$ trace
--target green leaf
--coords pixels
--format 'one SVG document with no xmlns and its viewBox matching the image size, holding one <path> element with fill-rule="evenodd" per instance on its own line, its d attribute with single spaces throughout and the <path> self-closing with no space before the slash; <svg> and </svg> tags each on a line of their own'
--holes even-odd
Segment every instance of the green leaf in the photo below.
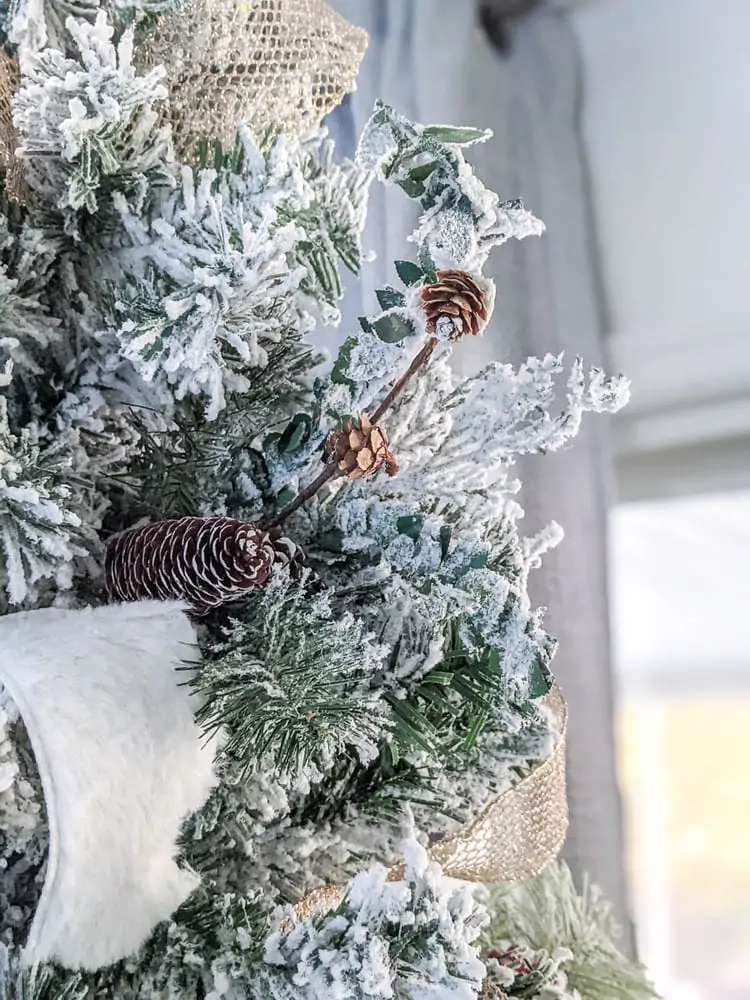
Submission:
<svg viewBox="0 0 750 1000">
<path fill-rule="evenodd" d="M 308 414 L 300 413 L 294 416 L 282 434 L 278 442 L 279 454 L 292 455 L 300 451 L 310 438 L 312 427 L 312 421 Z"/>
<path fill-rule="evenodd" d="M 472 569 L 483 569 L 487 567 L 488 561 L 488 550 L 476 552 L 471 558 L 469 564 Z"/>
<path fill-rule="evenodd" d="M 368 333 L 373 333 L 374 331 L 372 325 L 366 317 L 359 317 L 358 321 L 363 332 Z"/>
<path fill-rule="evenodd" d="M 439 162 L 435 160 L 418 166 L 409 171 L 409 175 L 410 179 L 417 183 L 422 183 L 440 166 Z"/>
<path fill-rule="evenodd" d="M 428 247 L 424 245 L 420 247 L 418 255 L 419 264 L 425 277 L 426 283 L 433 284 L 437 282 L 437 269 Z"/>
<path fill-rule="evenodd" d="M 387 313 L 372 323 L 372 328 L 380 339 L 387 343 L 397 343 L 414 334 L 415 330 L 413 324 L 406 317 L 396 313 Z"/>
<path fill-rule="evenodd" d="M 399 307 L 404 307 L 406 302 L 404 294 L 389 286 L 376 290 L 376 296 L 381 307 L 384 311 Z"/>
<path fill-rule="evenodd" d="M 331 381 L 335 384 L 345 384 L 353 387 L 356 383 L 346 376 L 350 360 L 352 350 L 357 343 L 356 337 L 349 337 L 342 345 L 332 369 L 331 376 Z"/>
<path fill-rule="evenodd" d="M 395 269 L 400 279 L 405 285 L 410 286 L 418 284 L 424 280 L 424 274 L 421 268 L 413 262 L 404 260 L 397 260 L 395 263 Z"/>
<path fill-rule="evenodd" d="M 339 529 L 333 529 L 323 532 L 317 536 L 316 543 L 319 548 L 325 551 L 334 552 L 341 552 L 343 548 L 344 533 Z"/>
<path fill-rule="evenodd" d="M 224 166 L 225 160 L 225 156 L 220 142 L 216 140 L 214 147 L 214 168 L 217 173 L 221 172 Z"/>
<path fill-rule="evenodd" d="M 424 683 L 429 684 L 436 685 L 440 687 L 448 687 L 452 685 L 454 674 L 449 671 L 442 671 L 435 669 L 430 672 L 426 677 Z"/>
<path fill-rule="evenodd" d="M 420 165 L 411 169 L 406 176 L 399 180 L 399 185 L 409 198 L 416 200 L 420 199 L 425 195 L 426 189 L 425 182 L 429 177 L 440 165 L 436 160 L 429 163 Z"/>
<path fill-rule="evenodd" d="M 528 697 L 532 699 L 538 699 L 548 694 L 552 687 L 552 674 L 546 665 L 542 662 L 541 658 L 537 658 L 531 670 L 529 678 Z"/>
<path fill-rule="evenodd" d="M 448 145 L 469 146 L 486 141 L 493 136 L 490 130 L 465 127 L 438 125 L 432 125 L 424 127 L 423 134 L 437 141 Z"/>
<path fill-rule="evenodd" d="M 398 532 L 415 540 L 418 538 L 424 525 L 424 516 L 420 515 L 405 515 L 397 519 L 396 524 Z"/>
<path fill-rule="evenodd" d="M 284 486 L 277 496 L 276 499 L 276 504 L 279 509 L 286 507 L 295 498 L 296 494 L 292 488 L 288 486 Z"/>
<path fill-rule="evenodd" d="M 445 560 L 448 556 L 450 544 L 452 536 L 452 530 L 450 526 L 445 524 L 441 526 L 439 533 L 439 538 L 441 549 L 441 560 Z"/>
<path fill-rule="evenodd" d="M 464 750 L 472 750 L 475 746 L 487 722 L 489 713 L 485 710 L 480 710 L 473 718 L 463 744 Z"/>
</svg>

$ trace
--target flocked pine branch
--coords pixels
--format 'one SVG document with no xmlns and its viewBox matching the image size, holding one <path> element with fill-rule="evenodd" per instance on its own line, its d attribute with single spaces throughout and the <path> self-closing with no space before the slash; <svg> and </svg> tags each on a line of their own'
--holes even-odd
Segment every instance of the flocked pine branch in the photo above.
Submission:
<svg viewBox="0 0 750 1000">
<path fill-rule="evenodd" d="M 76 51 L 65 23 L 69 17 L 93 22 L 101 11 L 106 13 L 119 32 L 134 24 L 138 24 L 162 12 L 178 8 L 182 0 L 35 0 L 1 0 L 0 5 L 0 43 L 10 51 L 16 51 L 21 45 L 28 51 L 35 52 L 46 47 L 55 48 L 69 55 Z"/>
<path fill-rule="evenodd" d="M 403 882 L 387 882 L 387 871 L 380 865 L 356 877 L 350 885 L 342 905 L 331 914 L 305 919 L 289 930 L 282 929 L 269 937 L 265 957 L 271 968 L 264 977 L 266 994 L 274 1000 L 325 1000 L 332 996 L 378 996 L 404 1000 L 425 1000 L 432 997 L 447 1000 L 471 1000 L 479 994 L 485 971 L 474 944 L 481 932 L 482 914 L 474 906 L 470 889 L 449 883 L 416 839 L 404 845 L 405 874 Z"/>
<path fill-rule="evenodd" d="M 21 415 L 28 419 L 30 408 L 36 404 L 37 383 L 50 363 L 50 350 L 60 339 L 60 319 L 53 315 L 45 299 L 46 287 L 52 272 L 52 267 L 58 247 L 42 230 L 36 228 L 25 219 L 11 226 L 7 216 L 0 216 L 0 362 L 12 361 L 14 376 L 13 389 L 17 390 L 23 381 L 25 410 Z"/>
<path fill-rule="evenodd" d="M 53 446 L 43 451 L 27 432 L 13 435 L 8 426 L 6 401 L 0 398 L 0 543 L 4 564 L 4 585 L 11 603 L 20 604 L 33 594 L 35 584 L 44 579 L 54 580 L 59 587 L 66 588 L 72 581 L 74 560 L 87 554 L 86 529 L 79 516 L 70 506 L 74 493 L 65 483 L 65 457 Z"/>
<path fill-rule="evenodd" d="M 375 694 L 369 692 L 372 675 L 380 669 L 384 651 L 372 641 L 372 637 L 352 615 L 335 618 L 328 595 L 309 596 L 304 587 L 291 587 L 283 581 L 270 585 L 226 630 L 192 684 L 204 702 L 196 717 L 207 732 L 224 732 L 221 753 L 228 763 L 246 772 L 269 766 L 283 773 L 296 773 L 312 767 L 326 768 L 337 755 L 351 752 L 363 762 L 373 759 L 388 720 Z"/>
<path fill-rule="evenodd" d="M 588 884 L 579 895 L 569 870 L 564 863 L 553 863 L 541 874 L 516 886 L 493 891 L 490 902 L 491 922 L 484 933 L 487 947 L 492 950 L 501 941 L 512 941 L 552 955 L 562 948 L 569 953 L 564 966 L 569 987 L 584 1000 L 657 1000 L 658 995 L 649 982 L 644 969 L 625 958 L 616 945 L 618 929 L 612 917 L 611 908 L 604 900 L 599 890 Z"/>
<path fill-rule="evenodd" d="M 205 896 L 158 930 L 134 962 L 85 977 L 86 995 L 193 1000 L 202 996 L 315 997 L 348 980 L 356 996 L 469 998 L 477 994 L 483 973 L 474 951 L 475 917 L 413 853 L 401 896 L 377 872 L 364 877 L 342 911 L 275 939 L 275 968 L 261 972 L 255 957 L 259 921 L 241 909 L 257 893 L 261 912 L 322 882 L 339 881 L 373 856 L 397 858 L 396 833 L 405 804 L 413 804 L 430 837 L 456 828 L 551 749 L 557 735 L 538 698 L 548 686 L 552 644 L 525 593 L 527 573 L 549 539 L 523 540 L 511 468 L 516 455 L 556 447 L 576 430 L 582 411 L 616 407 L 621 387 L 574 365 L 567 404 L 554 405 L 558 358 L 521 367 L 493 366 L 475 380 L 457 382 L 441 347 L 387 418 L 404 473 L 393 482 L 339 483 L 296 514 L 289 530 L 311 558 L 320 592 L 269 590 L 236 610 L 222 637 L 209 624 L 197 689 L 204 698 L 203 725 L 226 732 L 220 787 L 185 829 L 180 856 L 203 875 Z M 65 295 L 65 334 L 76 347 L 60 407 L 40 406 L 44 427 L 62 426 L 71 490 L 88 474 L 121 527 L 144 514 L 238 511 L 272 516 L 320 465 L 317 452 L 326 432 L 360 407 L 380 406 L 425 342 L 418 290 L 447 264 L 480 272 L 490 247 L 543 229 L 519 202 L 502 202 L 475 179 L 460 150 L 485 133 L 416 125 L 379 105 L 362 141 L 358 167 L 333 167 L 328 146 L 242 140 L 235 151 L 181 172 L 163 162 L 168 150 L 154 124 L 159 81 L 133 73 L 126 34 L 117 49 L 105 23 L 83 13 L 63 53 L 39 52 L 21 96 L 33 185 L 66 239 L 56 282 Z M 365 187 L 373 175 L 396 184 L 423 209 L 412 260 L 396 264 L 399 287 L 379 290 L 379 310 L 349 335 L 330 376 L 308 391 L 313 356 L 302 340 L 317 315 L 334 320 L 338 265 L 357 266 Z M 119 455 L 131 441 L 136 450 L 123 482 Z M 19 464 L 25 440 L 10 436 L 11 458 Z M 107 486 L 105 444 L 118 454 Z M 81 980 L 60 974 L 57 996 Z M 27 444 L 45 438 L 34 424 Z"/>
<path fill-rule="evenodd" d="M 167 133 L 156 128 L 157 116 L 153 106 L 166 97 L 160 67 L 140 76 L 133 66 L 133 37 L 130 29 L 115 43 L 113 28 L 102 11 L 93 23 L 69 17 L 65 26 L 78 51 L 74 59 L 51 47 L 28 55 L 22 85 L 16 97 L 15 116 L 29 183 L 36 195 L 61 213 L 68 231 L 77 230 L 82 212 L 93 213 L 107 208 L 110 195 L 115 191 L 143 201 L 151 184 L 163 182 L 171 153 Z"/>
<path fill-rule="evenodd" d="M 316 312 L 336 321 L 335 303 L 342 291 L 337 269 L 343 264 L 357 269 L 361 256 L 359 240 L 363 222 L 365 177 L 352 165 L 333 166 L 326 143 L 293 144 L 280 137 L 262 151 L 246 131 L 241 132 L 237 153 L 220 170 L 183 168 L 180 186 L 151 220 L 120 197 L 118 201 L 129 244 L 117 256 L 122 272 L 117 285 L 116 322 L 122 352 L 147 381 L 163 376 L 179 399 L 189 394 L 206 396 L 208 417 L 215 418 L 225 405 L 227 393 L 249 393 L 255 369 L 267 370 L 271 379 L 278 373 L 283 350 L 294 343 L 311 368 L 318 360 L 301 341 L 313 326 Z"/>
<path fill-rule="evenodd" d="M 86 1000 L 88 988 L 81 975 L 61 973 L 50 967 L 43 966 L 30 969 L 24 965 L 20 949 L 13 949 L 0 942 L 0 1000 Z"/>
</svg>

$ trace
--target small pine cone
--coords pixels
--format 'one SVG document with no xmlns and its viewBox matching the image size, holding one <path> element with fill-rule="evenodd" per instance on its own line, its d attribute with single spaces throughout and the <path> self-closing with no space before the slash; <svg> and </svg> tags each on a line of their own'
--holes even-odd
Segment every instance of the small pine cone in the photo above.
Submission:
<svg viewBox="0 0 750 1000">
<path fill-rule="evenodd" d="M 331 433 L 326 442 L 324 450 L 325 461 L 336 461 L 341 474 L 352 480 L 375 475 L 383 466 L 389 476 L 394 476 L 398 471 L 398 462 L 389 449 L 389 443 L 387 435 L 379 426 L 373 425 L 366 414 L 362 414 L 357 422 L 349 420 L 341 431 Z"/>
<path fill-rule="evenodd" d="M 186 600 L 199 615 L 265 585 L 280 553 L 279 563 L 291 564 L 296 546 L 279 537 L 274 540 L 254 524 L 226 517 L 185 517 L 180 519 L 159 521 L 121 533 L 110 540 L 105 553 L 105 581 L 111 600 L 126 602 L 150 599 L 163 600 Z"/>
<path fill-rule="evenodd" d="M 486 294 L 467 272 L 456 270 L 437 271 L 437 283 L 424 285 L 420 293 L 422 308 L 426 318 L 426 332 L 443 340 L 456 341 L 468 334 L 475 336 L 481 332 L 488 319 Z"/>
<path fill-rule="evenodd" d="M 300 580 L 305 564 L 305 557 L 302 549 L 291 540 L 283 535 L 280 528 L 276 527 L 267 533 L 274 550 L 274 567 L 288 567 L 290 579 L 296 581 Z"/>
</svg>

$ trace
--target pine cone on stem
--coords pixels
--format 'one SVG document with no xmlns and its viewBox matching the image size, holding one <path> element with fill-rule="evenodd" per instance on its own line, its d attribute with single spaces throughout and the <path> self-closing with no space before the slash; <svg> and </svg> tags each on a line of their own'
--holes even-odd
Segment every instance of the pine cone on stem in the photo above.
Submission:
<svg viewBox="0 0 750 1000">
<path fill-rule="evenodd" d="M 350 480 L 373 476 L 383 467 L 389 476 L 394 476 L 398 471 L 398 462 L 389 448 L 388 437 L 382 428 L 373 424 L 366 414 L 362 414 L 358 421 L 349 420 L 341 431 L 330 433 L 324 449 L 324 457 L 327 462 L 336 462 L 339 474 L 344 475 Z"/>
<path fill-rule="evenodd" d="M 159 521 L 121 533 L 110 540 L 105 553 L 105 581 L 110 598 L 115 601 L 127 602 L 150 599 L 186 601 L 198 615 L 204 615 L 212 609 L 263 587 L 275 567 L 286 565 L 292 574 L 299 566 L 301 555 L 297 546 L 278 532 L 265 532 L 253 524 L 226 517 L 185 517 L 180 519 Z"/>
<path fill-rule="evenodd" d="M 345 475 L 352 480 L 373 475 L 383 466 L 390 476 L 398 472 L 398 463 L 389 449 L 387 436 L 377 424 L 413 377 L 427 364 L 441 340 L 458 341 L 465 335 L 478 335 L 486 325 L 489 315 L 488 297 L 475 278 L 466 272 L 458 270 L 437 271 L 438 282 L 421 287 L 420 297 L 428 338 L 407 369 L 370 416 L 362 415 L 357 425 L 351 422 L 341 431 L 330 434 L 324 449 L 325 469 L 309 484 L 272 520 L 271 525 L 278 526 L 305 503 L 336 475 Z"/>
<path fill-rule="evenodd" d="M 487 323 L 488 317 L 487 301 L 485 293 L 474 278 L 466 272 L 458 270 L 445 270 L 437 272 L 437 283 L 423 285 L 420 294 L 422 308 L 425 315 L 427 333 L 442 340 L 456 341 L 467 335 L 477 336 Z"/>
</svg>

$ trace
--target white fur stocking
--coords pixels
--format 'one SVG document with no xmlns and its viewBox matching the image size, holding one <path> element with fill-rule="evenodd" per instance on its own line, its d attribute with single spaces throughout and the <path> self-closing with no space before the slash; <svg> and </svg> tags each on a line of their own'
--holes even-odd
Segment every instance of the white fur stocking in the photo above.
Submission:
<svg viewBox="0 0 750 1000">
<path fill-rule="evenodd" d="M 20 711 L 30 737 L 42 782 L 50 830 L 49 858 L 43 891 L 24 955 L 28 964 L 55 959 L 68 968 L 97 968 L 119 960 L 137 950 L 158 922 L 168 918 L 196 886 L 197 876 L 180 869 L 174 861 L 176 839 L 182 820 L 205 802 L 213 782 L 214 745 L 207 745 L 193 719 L 193 700 L 176 666 L 196 660 L 195 635 L 179 605 L 148 602 L 74 611 L 53 609 L 14 614 L 0 618 L 0 679 Z"/>
</svg>

